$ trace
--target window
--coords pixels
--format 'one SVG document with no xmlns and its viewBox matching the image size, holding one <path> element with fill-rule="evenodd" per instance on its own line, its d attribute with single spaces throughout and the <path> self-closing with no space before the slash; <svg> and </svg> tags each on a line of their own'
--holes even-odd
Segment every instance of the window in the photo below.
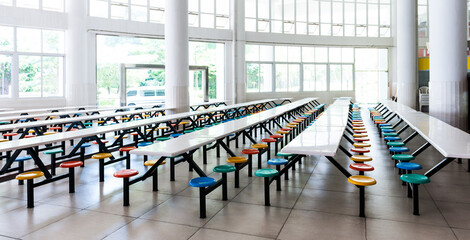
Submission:
<svg viewBox="0 0 470 240">
<path fill-rule="evenodd" d="M 164 24 L 165 18 L 165 0 L 89 0 L 89 15 L 93 17 L 97 17 L 114 19 L 127 20 L 141 22 L 147 22 Z M 193 27 L 224 29 L 230 29 L 230 0 L 188 0 L 188 26 Z"/>
<path fill-rule="evenodd" d="M 390 37 L 390 21 L 391 13 L 390 0 L 360 1 L 342 0 L 245 0 L 245 17 L 246 31 L 282 33 L 287 34 L 302 34 L 328 36 L 346 36 L 369 37 Z"/>
<path fill-rule="evenodd" d="M 0 5 L 12 6 L 24 8 L 39 9 L 41 8 L 43 10 L 50 11 L 63 12 L 65 11 L 64 6 L 64 0 L 0 0 Z"/>
<path fill-rule="evenodd" d="M 6 97 L 58 97 L 63 96 L 64 82 L 64 31 L 0 26 L 0 50 L 5 54 L 0 54 L 0 96 Z M 12 70 L 13 62 L 17 64 L 18 70 L 17 75 L 12 75 Z M 18 82 L 18 89 L 11 89 L 14 81 Z M 17 58 L 16 62 L 12 60 Z M 14 93 L 19 95 L 13 96 Z"/>
<path fill-rule="evenodd" d="M 247 92 L 287 92 L 310 91 L 354 91 L 354 48 L 338 47 L 285 46 L 276 46 L 248 44 L 246 47 L 246 70 Z"/>
<path fill-rule="evenodd" d="M 356 96 L 356 101 L 366 103 L 374 103 L 381 99 L 386 98 L 388 86 L 388 53 L 387 49 L 369 49 L 357 48 L 355 51 L 355 70 L 356 80 L 355 84 Z"/>
</svg>

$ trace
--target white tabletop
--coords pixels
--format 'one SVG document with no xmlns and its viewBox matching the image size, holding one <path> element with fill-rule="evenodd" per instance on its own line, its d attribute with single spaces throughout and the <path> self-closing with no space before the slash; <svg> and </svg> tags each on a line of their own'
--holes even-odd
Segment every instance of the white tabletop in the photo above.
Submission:
<svg viewBox="0 0 470 240">
<path fill-rule="evenodd" d="M 164 156 L 169 157 L 176 156 L 193 149 L 206 145 L 219 139 L 253 126 L 272 118 L 279 116 L 287 111 L 291 110 L 317 99 L 318 98 L 306 98 L 283 106 L 274 108 L 243 118 L 231 121 L 197 131 L 185 134 L 177 138 L 175 138 L 162 142 L 165 144 L 157 143 L 136 149 L 130 152 L 133 154 L 141 155 Z"/>
<path fill-rule="evenodd" d="M 347 123 L 348 113 L 349 109 L 349 100 L 343 99 L 338 99 L 331 105 L 330 105 L 312 125 L 306 129 L 290 142 L 283 148 L 281 150 L 282 153 L 287 153 L 307 155 L 335 156 L 344 133 Z M 348 104 L 345 104 L 346 100 Z"/>
<path fill-rule="evenodd" d="M 398 114 L 408 125 L 416 131 L 445 157 L 454 158 L 470 158 L 470 134 L 467 133 L 440 120 L 436 118 L 410 108 L 404 105 L 388 100 L 382 103 L 393 112 Z"/>
</svg>

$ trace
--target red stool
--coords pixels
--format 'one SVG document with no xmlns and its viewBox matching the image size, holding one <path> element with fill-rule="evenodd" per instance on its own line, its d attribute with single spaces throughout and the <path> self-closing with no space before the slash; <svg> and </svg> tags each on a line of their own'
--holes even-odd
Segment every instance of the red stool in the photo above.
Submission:
<svg viewBox="0 0 470 240">
<path fill-rule="evenodd" d="M 368 164 L 360 163 L 352 163 L 354 164 L 350 164 L 349 167 L 354 170 L 359 171 L 359 175 L 364 175 L 364 172 L 367 171 L 373 171 L 374 169 L 374 167 Z"/>
<path fill-rule="evenodd" d="M 121 152 L 125 152 L 126 154 L 125 158 L 126 160 L 126 169 L 130 169 L 130 153 L 128 153 L 132 150 L 137 149 L 136 147 L 131 146 L 129 147 L 122 147 L 118 150 Z"/>
<path fill-rule="evenodd" d="M 7 138 L 11 141 L 13 136 L 15 136 L 19 134 L 17 133 L 6 133 L 2 135 L 5 137 L 9 137 Z"/>
<path fill-rule="evenodd" d="M 264 138 L 266 139 L 262 139 L 261 141 L 267 143 L 268 146 L 267 151 L 267 158 L 269 161 L 270 157 L 270 153 L 271 147 L 270 148 L 271 143 L 276 143 L 277 141 L 276 139 L 270 138 Z"/>
<path fill-rule="evenodd" d="M 248 177 L 252 177 L 252 155 L 260 154 L 258 153 L 260 152 L 256 149 L 245 149 L 240 152 L 243 154 L 248 155 Z"/>
<path fill-rule="evenodd" d="M 365 153 L 369 153 L 370 151 L 369 149 L 361 148 L 353 148 L 349 150 L 356 153 L 359 153 L 359 155 L 363 155 Z"/>
<path fill-rule="evenodd" d="M 279 152 L 278 151 L 278 142 L 280 141 L 282 145 L 282 142 L 283 135 L 277 134 L 273 135 L 271 135 L 270 138 L 272 138 L 276 140 L 275 147 L 275 153 Z M 280 146 L 282 147 L 284 146 Z"/>
<path fill-rule="evenodd" d="M 69 179 L 69 193 L 74 193 L 75 191 L 75 173 L 74 169 L 75 167 L 79 167 L 83 165 L 83 162 L 79 161 L 68 161 L 60 164 L 60 167 L 63 168 L 68 168 L 69 170 L 69 175 L 68 173 Z"/>
<path fill-rule="evenodd" d="M 125 170 L 121 170 L 114 173 L 113 176 L 117 178 L 122 178 L 123 180 L 123 206 L 129 206 L 129 186 L 130 186 L 129 182 L 129 178 L 138 174 L 139 173 L 137 170 L 131 169 L 123 169 Z"/>
</svg>

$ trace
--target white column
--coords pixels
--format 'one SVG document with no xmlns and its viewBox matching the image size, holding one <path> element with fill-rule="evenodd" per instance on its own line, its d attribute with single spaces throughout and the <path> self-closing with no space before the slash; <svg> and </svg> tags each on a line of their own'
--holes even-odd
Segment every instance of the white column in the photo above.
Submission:
<svg viewBox="0 0 470 240">
<path fill-rule="evenodd" d="M 429 0 L 429 15 L 430 27 L 429 31 L 430 55 L 430 115 L 438 118 L 454 126 L 462 129 L 466 129 L 468 111 L 467 84 L 467 38 L 466 33 L 467 19 L 467 0 L 461 0 L 443 1 L 441 0 Z"/>
<path fill-rule="evenodd" d="M 189 111 L 189 93 L 188 89 L 189 85 L 189 56 L 188 21 L 188 0 L 172 0 L 170 1 L 165 1 L 165 54 L 166 94 L 166 107 L 173 108 L 175 109 L 168 113 L 177 113 Z"/>
<path fill-rule="evenodd" d="M 233 70 L 233 89 L 234 97 L 233 99 L 234 103 L 238 103 L 245 102 L 246 98 L 246 89 L 245 48 L 245 1 L 233 0 L 232 15 L 233 42 L 233 52 L 232 50 L 233 58 L 232 68 Z"/>
<path fill-rule="evenodd" d="M 87 29 L 86 25 L 87 11 L 87 1 L 66 0 L 66 8 L 68 15 L 68 27 L 65 38 L 66 50 L 65 68 L 66 74 L 65 84 L 66 84 L 65 92 L 66 100 L 66 104 L 69 106 L 85 105 L 94 104 L 89 98 L 96 99 L 96 93 L 93 97 L 88 95 L 97 92 L 90 88 L 96 88 L 96 84 L 92 84 L 94 81 L 88 78 L 87 71 Z"/>
<path fill-rule="evenodd" d="M 417 84 L 417 22 L 416 18 L 417 14 L 417 5 L 416 0 L 397 0 L 397 70 L 397 96 L 398 102 L 413 108 L 416 108 Z"/>
</svg>

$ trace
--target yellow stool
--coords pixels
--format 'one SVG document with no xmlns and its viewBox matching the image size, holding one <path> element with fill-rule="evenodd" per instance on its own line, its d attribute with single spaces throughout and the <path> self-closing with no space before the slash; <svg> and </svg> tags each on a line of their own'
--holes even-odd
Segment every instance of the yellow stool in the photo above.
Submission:
<svg viewBox="0 0 470 240">
<path fill-rule="evenodd" d="M 371 144 L 367 143 L 354 143 L 353 145 L 354 147 L 359 148 L 371 147 Z"/>
<path fill-rule="evenodd" d="M 155 169 L 152 176 L 152 190 L 154 191 L 158 191 L 158 169 Z M 159 159 L 154 159 L 152 160 L 148 160 L 144 162 L 145 167 L 146 166 L 150 166 L 151 167 L 155 165 Z M 162 163 L 160 163 L 160 166 L 166 164 L 166 161 L 162 161 Z"/>
<path fill-rule="evenodd" d="M 348 182 L 355 185 L 359 187 L 360 191 L 360 211 L 359 216 L 361 217 L 365 217 L 365 186 L 371 186 L 376 184 L 376 180 L 374 178 L 366 176 L 360 175 L 353 175 L 348 178 Z"/>
<path fill-rule="evenodd" d="M 361 138 L 368 137 L 368 135 L 366 134 L 353 134 L 353 137 L 356 138 Z"/>
<path fill-rule="evenodd" d="M 364 130 L 367 128 L 363 127 L 354 127 L 351 129 L 356 130 Z"/>
<path fill-rule="evenodd" d="M 365 162 L 372 161 L 373 159 L 372 157 L 364 155 L 354 155 L 350 157 L 351 160 L 355 162 Z"/>
<path fill-rule="evenodd" d="M 30 171 L 32 172 L 28 172 L 22 173 L 16 176 L 16 179 L 21 181 L 22 180 L 27 180 L 27 208 L 33 208 L 34 206 L 34 179 L 37 178 L 44 176 L 44 173 L 40 171 Z"/>
<path fill-rule="evenodd" d="M 110 153 L 99 153 L 92 156 L 92 159 L 98 159 L 99 161 L 99 180 L 100 182 L 104 182 L 104 166 L 105 164 L 104 159 L 113 157 L 114 156 Z"/>
<path fill-rule="evenodd" d="M 261 158 L 262 160 L 262 154 L 264 153 L 263 149 L 267 149 L 268 147 L 268 145 L 266 144 L 253 144 L 251 147 L 259 150 L 258 157 L 258 169 L 261 169 L 262 167 Z"/>
</svg>

